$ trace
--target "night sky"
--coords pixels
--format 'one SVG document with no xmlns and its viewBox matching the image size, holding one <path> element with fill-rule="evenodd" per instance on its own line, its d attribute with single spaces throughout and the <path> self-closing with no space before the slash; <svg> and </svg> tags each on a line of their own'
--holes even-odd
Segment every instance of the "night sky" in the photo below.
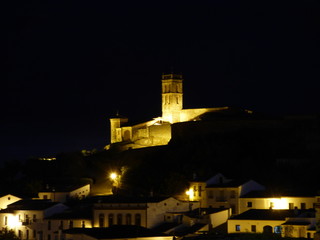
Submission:
<svg viewBox="0 0 320 240">
<path fill-rule="evenodd" d="M 184 75 L 184 108 L 234 106 L 270 114 L 319 114 L 320 40 L 320 4 L 319 0 L 289 1 L 241 1 L 237 0 L 179 1 L 49 1 L 25 1 L 20 4 L 12 4 L 8 9 L 5 51 L 7 51 L 6 68 L 7 75 L 1 85 L 1 161 L 33 157 L 52 156 L 60 152 L 87 149 L 102 149 L 109 141 L 109 117 L 118 112 L 135 122 L 147 120 L 161 115 L 161 73 L 173 71 Z"/>
</svg>

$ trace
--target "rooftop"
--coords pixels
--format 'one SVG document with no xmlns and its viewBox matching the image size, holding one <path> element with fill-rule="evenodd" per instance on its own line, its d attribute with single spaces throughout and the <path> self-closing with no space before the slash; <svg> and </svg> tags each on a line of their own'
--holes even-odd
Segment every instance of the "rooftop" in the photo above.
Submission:
<svg viewBox="0 0 320 240">
<path fill-rule="evenodd" d="M 65 230 L 64 233 L 71 234 L 84 234 L 93 237 L 97 239 L 105 239 L 126 238 L 149 237 L 162 236 L 166 236 L 165 234 L 149 229 L 143 227 L 131 225 L 114 225 L 107 228 L 76 228 Z"/>
<path fill-rule="evenodd" d="M 37 200 L 20 200 L 11 204 L 8 205 L 8 209 L 17 210 L 44 210 L 61 203 L 55 202 L 53 202 L 49 200 L 42 200 L 35 199 Z"/>
<path fill-rule="evenodd" d="M 232 219 L 243 220 L 284 220 L 289 217 L 299 217 L 300 214 L 309 211 L 307 210 L 303 211 L 299 210 L 282 210 L 264 209 L 252 209 L 245 212 L 235 216 L 231 217 L 231 221 Z"/>
</svg>

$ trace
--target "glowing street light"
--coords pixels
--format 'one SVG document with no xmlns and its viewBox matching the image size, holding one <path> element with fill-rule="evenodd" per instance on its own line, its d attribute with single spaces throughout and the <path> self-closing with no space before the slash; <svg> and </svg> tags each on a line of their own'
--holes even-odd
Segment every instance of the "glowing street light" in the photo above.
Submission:
<svg viewBox="0 0 320 240">
<path fill-rule="evenodd" d="M 116 173 L 112 172 L 110 175 L 110 179 L 114 181 L 117 179 L 118 175 Z"/>
</svg>

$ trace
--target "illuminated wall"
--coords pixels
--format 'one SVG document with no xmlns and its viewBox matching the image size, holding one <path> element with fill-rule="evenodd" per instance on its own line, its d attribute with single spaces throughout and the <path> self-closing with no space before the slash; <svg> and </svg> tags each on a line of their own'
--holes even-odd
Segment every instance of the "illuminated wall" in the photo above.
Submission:
<svg viewBox="0 0 320 240">
<path fill-rule="evenodd" d="M 283 196 L 281 197 L 261 197 L 253 198 L 255 197 L 245 198 L 240 198 L 240 213 L 241 213 L 250 209 L 271 209 L 269 208 L 276 209 L 308 209 L 313 208 L 316 200 L 315 197 L 289 197 Z"/>
<path fill-rule="evenodd" d="M 21 200 L 21 198 L 15 196 L 10 194 L 8 194 L 6 195 L 1 197 L 0 200 L 0 209 L 6 209 L 8 205 L 17 201 Z"/>
<path fill-rule="evenodd" d="M 228 222 L 228 232 L 229 234 L 236 233 L 263 233 L 266 226 L 270 226 L 272 228 L 272 232 L 274 233 L 276 228 L 280 228 L 283 223 L 285 223 L 285 220 L 251 220 L 247 219 L 243 220 L 237 219 L 229 219 Z"/>
<path fill-rule="evenodd" d="M 213 112 L 227 109 L 229 107 L 217 108 L 183 109 L 183 79 L 181 74 L 162 74 L 162 116 L 153 120 L 132 126 L 127 126 L 128 118 L 117 116 L 110 119 L 110 141 L 111 145 L 104 147 L 109 150 L 112 144 L 120 143 L 122 144 L 117 144 L 117 147 L 123 150 L 134 148 L 138 148 L 163 145 L 167 145 L 169 142 L 172 136 L 171 124 L 197 120 L 198 116 L 207 112 Z"/>
</svg>

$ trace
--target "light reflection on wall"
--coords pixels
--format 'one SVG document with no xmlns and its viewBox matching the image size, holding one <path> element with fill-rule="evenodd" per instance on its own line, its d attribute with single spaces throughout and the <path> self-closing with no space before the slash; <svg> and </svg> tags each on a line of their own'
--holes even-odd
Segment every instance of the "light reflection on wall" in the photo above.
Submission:
<svg viewBox="0 0 320 240">
<path fill-rule="evenodd" d="M 270 208 L 275 209 L 288 209 L 289 207 L 289 205 L 287 199 L 279 198 L 273 198 L 275 199 L 270 199 Z"/>
<path fill-rule="evenodd" d="M 193 188 L 191 188 L 187 190 L 186 193 L 187 194 L 189 199 L 187 200 L 191 201 L 194 201 L 194 197 L 195 197 Z"/>
<path fill-rule="evenodd" d="M 8 220 L 7 224 L 9 229 L 16 229 L 14 228 L 18 227 L 22 225 L 22 223 L 23 222 L 19 221 L 18 216 L 10 215 L 6 216 L 8 217 L 7 222 Z"/>
</svg>

